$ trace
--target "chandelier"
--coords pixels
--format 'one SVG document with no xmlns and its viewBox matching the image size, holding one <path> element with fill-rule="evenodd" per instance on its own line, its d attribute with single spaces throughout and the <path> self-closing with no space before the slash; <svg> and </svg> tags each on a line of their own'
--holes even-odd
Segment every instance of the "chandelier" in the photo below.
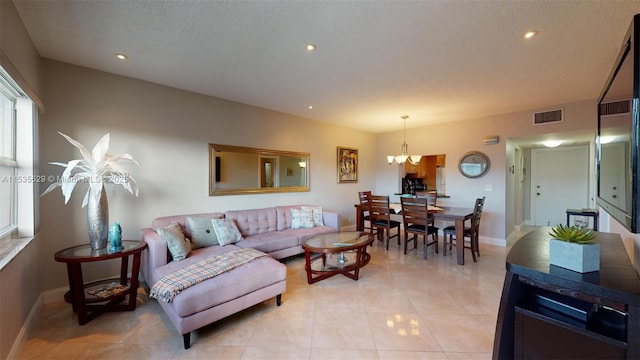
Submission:
<svg viewBox="0 0 640 360">
<path fill-rule="evenodd" d="M 422 156 L 420 155 L 408 155 L 408 146 L 406 142 L 406 119 L 410 116 L 406 115 L 401 116 L 404 122 L 404 133 L 403 137 L 402 151 L 400 155 L 391 155 L 387 156 L 388 164 L 393 164 L 394 162 L 400 165 L 408 161 L 413 165 L 417 165 L 419 163 Z"/>
</svg>

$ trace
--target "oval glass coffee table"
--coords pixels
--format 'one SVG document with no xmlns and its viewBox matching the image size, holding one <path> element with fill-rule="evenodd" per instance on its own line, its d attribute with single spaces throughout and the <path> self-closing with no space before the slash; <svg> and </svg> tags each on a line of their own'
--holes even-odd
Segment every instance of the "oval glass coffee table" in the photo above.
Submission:
<svg viewBox="0 0 640 360">
<path fill-rule="evenodd" d="M 341 232 L 315 236 L 305 241 L 302 246 L 305 250 L 305 254 L 307 278 L 309 285 L 338 274 L 342 274 L 354 280 L 358 280 L 359 270 L 369 262 L 371 257 L 366 251 L 367 246 L 373 242 L 373 238 L 368 233 L 358 232 Z"/>
</svg>

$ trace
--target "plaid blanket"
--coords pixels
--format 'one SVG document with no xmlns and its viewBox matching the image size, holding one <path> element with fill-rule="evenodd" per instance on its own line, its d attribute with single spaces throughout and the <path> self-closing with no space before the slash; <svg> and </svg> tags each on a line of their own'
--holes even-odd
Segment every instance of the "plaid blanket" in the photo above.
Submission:
<svg viewBox="0 0 640 360">
<path fill-rule="evenodd" d="M 171 302 L 180 292 L 189 287 L 218 275 L 259 258 L 264 257 L 269 255 L 251 248 L 245 248 L 236 250 L 223 254 L 212 257 L 178 270 L 167 275 L 160 279 L 152 288 L 149 297 L 157 299 L 164 302 Z"/>
</svg>

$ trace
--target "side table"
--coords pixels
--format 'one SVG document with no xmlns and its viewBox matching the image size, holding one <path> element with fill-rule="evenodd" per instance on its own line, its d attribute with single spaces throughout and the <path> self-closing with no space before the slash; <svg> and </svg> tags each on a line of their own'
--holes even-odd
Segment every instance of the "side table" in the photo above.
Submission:
<svg viewBox="0 0 640 360">
<path fill-rule="evenodd" d="M 107 248 L 100 250 L 92 250 L 89 244 L 72 247 L 56 252 L 55 261 L 66 263 L 70 289 L 65 295 L 65 301 L 72 304 L 73 311 L 77 313 L 79 325 L 83 325 L 103 313 L 109 311 L 131 311 L 135 309 L 137 290 L 139 286 L 138 275 L 140 267 L 141 252 L 148 246 L 144 242 L 126 240 L 122 242 L 123 250 L 116 252 L 109 252 Z M 82 263 L 94 262 L 121 258 L 121 269 L 119 278 L 101 280 L 84 284 L 82 273 Z M 133 256 L 132 270 L 130 279 L 127 273 L 129 256 Z M 120 304 L 128 295 L 128 303 Z M 101 289 L 106 291 L 97 293 Z"/>
<path fill-rule="evenodd" d="M 566 216 L 567 226 L 571 226 L 570 219 L 571 216 L 578 216 L 589 217 L 593 218 L 593 230 L 598 232 L 598 219 L 599 213 L 597 209 L 566 209 Z"/>
</svg>

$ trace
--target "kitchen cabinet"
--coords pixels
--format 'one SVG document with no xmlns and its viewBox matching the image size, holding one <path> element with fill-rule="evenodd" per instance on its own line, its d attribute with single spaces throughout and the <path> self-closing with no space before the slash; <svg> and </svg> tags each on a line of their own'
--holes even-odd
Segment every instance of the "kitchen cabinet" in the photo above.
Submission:
<svg viewBox="0 0 640 360">
<path fill-rule="evenodd" d="M 426 167 L 425 160 L 425 156 L 423 156 L 418 164 L 413 164 L 408 160 L 404 163 L 403 172 L 403 177 L 407 177 L 407 175 L 412 176 L 418 178 L 422 178 L 426 176 L 426 172 L 424 170 Z"/>
<path fill-rule="evenodd" d="M 446 159 L 446 154 L 439 154 L 437 155 L 429 155 L 423 156 L 418 164 L 412 164 L 408 161 L 405 162 L 403 166 L 403 178 L 408 176 L 410 177 L 423 179 L 423 182 L 426 186 L 428 190 L 436 190 L 436 181 L 437 167 L 444 167 Z"/>
</svg>

